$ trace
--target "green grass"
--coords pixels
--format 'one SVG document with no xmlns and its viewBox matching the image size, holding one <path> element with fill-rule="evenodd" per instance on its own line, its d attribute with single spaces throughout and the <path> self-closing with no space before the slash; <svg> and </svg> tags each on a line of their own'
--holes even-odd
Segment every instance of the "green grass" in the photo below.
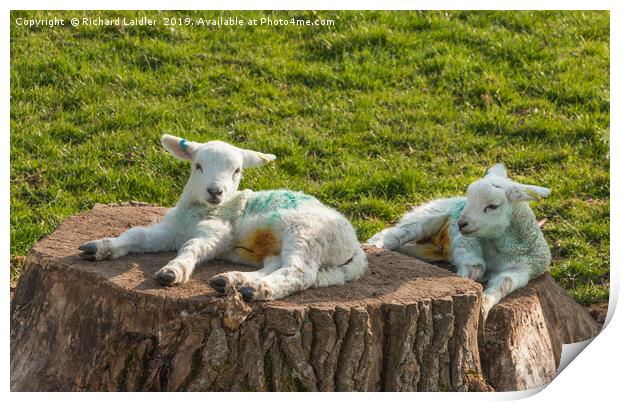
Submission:
<svg viewBox="0 0 620 402">
<path fill-rule="evenodd" d="M 223 16 L 332 18 L 334 26 L 213 28 L 156 26 L 148 28 L 90 27 L 27 28 L 14 25 L 16 17 L 82 17 L 82 12 L 12 12 L 11 37 L 11 228 L 12 278 L 18 277 L 22 258 L 36 241 L 53 231 L 64 218 L 98 204 L 136 200 L 172 206 L 188 175 L 188 167 L 165 154 L 158 141 L 164 131 L 198 141 L 221 139 L 246 147 L 276 154 L 279 160 L 270 166 L 247 172 L 241 186 L 255 190 L 281 187 L 304 191 L 347 214 L 363 240 L 397 219 L 411 206 L 437 197 L 459 195 L 492 164 L 501 160 L 515 179 L 552 188 L 552 197 L 532 205 L 539 219 L 547 218 L 544 231 L 553 253 L 552 274 L 581 304 L 602 301 L 608 297 L 609 265 L 609 12 L 223 12 Z M 88 12 L 88 16 L 170 16 L 215 17 L 220 12 Z"/>
</svg>

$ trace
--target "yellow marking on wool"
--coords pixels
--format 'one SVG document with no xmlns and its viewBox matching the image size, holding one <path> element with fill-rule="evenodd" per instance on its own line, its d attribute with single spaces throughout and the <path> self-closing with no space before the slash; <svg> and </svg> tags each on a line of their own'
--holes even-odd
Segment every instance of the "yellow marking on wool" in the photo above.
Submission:
<svg viewBox="0 0 620 402">
<path fill-rule="evenodd" d="M 447 221 L 438 232 L 425 239 L 412 243 L 407 244 L 407 249 L 417 257 L 428 262 L 449 261 L 451 248 L 450 245 L 451 240 L 449 232 L 451 222 Z"/>
<path fill-rule="evenodd" d="M 281 250 L 281 241 L 270 229 L 258 229 L 248 236 L 241 239 L 235 244 L 235 252 L 244 259 L 251 262 L 259 263 L 263 261 L 266 256 L 276 256 L 280 254 Z"/>
</svg>

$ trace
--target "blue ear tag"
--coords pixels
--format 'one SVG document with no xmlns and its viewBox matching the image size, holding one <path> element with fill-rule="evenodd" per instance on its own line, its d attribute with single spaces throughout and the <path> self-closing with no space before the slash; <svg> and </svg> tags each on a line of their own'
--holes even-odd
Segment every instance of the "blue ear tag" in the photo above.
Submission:
<svg viewBox="0 0 620 402">
<path fill-rule="evenodd" d="M 189 146 L 186 139 L 181 139 L 179 143 L 180 146 L 182 150 L 186 150 L 190 147 Z"/>
</svg>

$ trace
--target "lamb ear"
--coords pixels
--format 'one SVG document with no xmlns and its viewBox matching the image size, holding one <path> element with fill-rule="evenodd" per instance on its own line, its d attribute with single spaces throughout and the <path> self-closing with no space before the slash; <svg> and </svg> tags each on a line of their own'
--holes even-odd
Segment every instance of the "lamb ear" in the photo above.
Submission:
<svg viewBox="0 0 620 402">
<path fill-rule="evenodd" d="M 504 165 L 500 163 L 493 165 L 489 170 L 488 170 L 486 175 L 489 176 L 489 175 L 493 175 L 505 178 L 508 178 L 507 171 Z"/>
<path fill-rule="evenodd" d="M 260 166 L 268 163 L 276 159 L 276 156 L 272 154 L 266 154 L 255 151 L 248 150 L 242 149 L 243 161 L 243 168 L 251 167 Z"/>
<path fill-rule="evenodd" d="M 171 154 L 178 159 L 183 160 L 192 160 L 200 144 L 194 142 L 188 141 L 182 138 L 174 136 L 168 134 L 164 134 L 161 139 L 162 144 L 165 149 Z"/>
<path fill-rule="evenodd" d="M 510 187 L 506 191 L 506 195 L 507 199 L 514 202 L 523 201 L 535 201 L 548 196 L 551 192 L 550 189 L 543 187 L 531 185 L 525 185 L 516 183 Z"/>
</svg>

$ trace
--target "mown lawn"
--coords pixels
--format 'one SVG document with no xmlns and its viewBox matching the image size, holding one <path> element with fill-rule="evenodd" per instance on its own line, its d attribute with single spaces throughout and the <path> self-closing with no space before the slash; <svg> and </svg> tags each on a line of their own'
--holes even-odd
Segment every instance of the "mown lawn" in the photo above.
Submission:
<svg viewBox="0 0 620 402">
<path fill-rule="evenodd" d="M 91 208 L 93 204 L 136 200 L 172 206 L 188 175 L 188 167 L 165 154 L 158 141 L 164 131 L 199 141 L 218 139 L 278 155 L 278 161 L 270 166 L 247 172 L 241 186 L 256 189 L 283 187 L 308 192 L 349 216 L 362 240 L 396 220 L 411 206 L 437 197 L 463 194 L 468 184 L 483 174 L 488 166 L 501 160 L 517 180 L 551 187 L 552 197 L 533 205 L 539 219 L 547 219 L 543 229 L 553 253 L 552 274 L 581 304 L 603 301 L 608 297 L 609 263 L 609 12 L 226 12 L 223 16 L 334 19 L 333 26 L 181 27 L 55 27 L 28 28 L 14 24 L 17 17 L 66 18 L 87 16 L 218 17 L 221 12 L 12 12 L 11 21 L 11 278 L 16 279 L 29 248 L 68 216 Z"/>
</svg>

